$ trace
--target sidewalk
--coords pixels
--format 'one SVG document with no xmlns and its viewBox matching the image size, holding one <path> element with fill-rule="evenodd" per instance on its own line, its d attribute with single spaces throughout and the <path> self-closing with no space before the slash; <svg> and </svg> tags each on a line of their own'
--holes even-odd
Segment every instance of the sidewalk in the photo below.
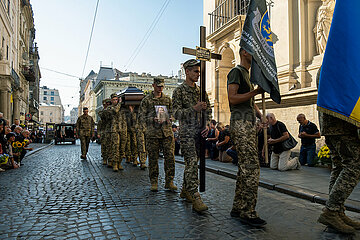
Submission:
<svg viewBox="0 0 360 240">
<path fill-rule="evenodd" d="M 27 151 L 26 155 L 24 156 L 26 157 L 30 156 L 41 150 L 50 146 L 53 145 L 53 142 L 49 143 L 30 143 L 29 147 L 34 149 L 31 151 Z"/>
<path fill-rule="evenodd" d="M 330 170 L 326 168 L 316 167 L 311 167 L 303 166 L 300 170 L 296 170 L 281 172 L 276 170 L 272 170 L 268 168 L 261 168 L 260 175 L 260 186 L 269 189 L 273 190 L 321 204 L 324 204 L 328 198 L 328 188 L 330 176 Z M 231 163 L 224 163 L 207 159 L 206 162 L 206 170 L 220 175 L 235 179 L 237 174 L 237 166 Z M 357 186 L 346 202 L 345 205 L 348 210 L 360 213 L 360 186 Z M 180 156 L 175 156 L 176 162 L 184 164 L 183 158 Z"/>
</svg>

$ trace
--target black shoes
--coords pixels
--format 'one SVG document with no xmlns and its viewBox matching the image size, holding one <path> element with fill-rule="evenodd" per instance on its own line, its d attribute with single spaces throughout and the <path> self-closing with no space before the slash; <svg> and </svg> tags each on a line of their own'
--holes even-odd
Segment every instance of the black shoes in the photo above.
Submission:
<svg viewBox="0 0 360 240">
<path fill-rule="evenodd" d="M 261 227 L 267 224 L 267 222 L 259 217 L 254 218 L 242 217 L 240 216 L 240 212 L 237 212 L 232 210 L 230 213 L 231 217 L 234 217 L 239 218 L 240 222 L 247 224 L 254 227 Z"/>
</svg>

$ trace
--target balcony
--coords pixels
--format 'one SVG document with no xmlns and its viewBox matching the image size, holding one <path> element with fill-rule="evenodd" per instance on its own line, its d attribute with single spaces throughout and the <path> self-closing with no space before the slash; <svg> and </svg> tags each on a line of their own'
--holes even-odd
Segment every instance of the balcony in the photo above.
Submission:
<svg viewBox="0 0 360 240">
<path fill-rule="evenodd" d="M 35 82 L 36 78 L 35 73 L 33 69 L 33 66 L 23 66 L 22 69 L 22 73 L 26 80 L 30 82 Z"/>
<path fill-rule="evenodd" d="M 212 13 L 209 13 L 210 19 L 210 34 L 214 33 L 215 32 L 222 27 L 226 25 L 230 22 L 236 17 L 240 15 L 246 15 L 248 7 L 250 0 L 224 0 L 218 5 Z"/>
<path fill-rule="evenodd" d="M 13 78 L 14 82 L 14 84 L 13 84 L 15 88 L 20 88 L 20 79 L 18 75 L 14 69 L 12 67 L 11 72 L 11 77 Z"/>
</svg>

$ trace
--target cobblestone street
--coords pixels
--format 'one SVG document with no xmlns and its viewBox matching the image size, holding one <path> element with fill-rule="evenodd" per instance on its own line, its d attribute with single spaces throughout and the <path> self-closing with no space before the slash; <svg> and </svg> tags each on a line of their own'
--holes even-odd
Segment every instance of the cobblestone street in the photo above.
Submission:
<svg viewBox="0 0 360 240">
<path fill-rule="evenodd" d="M 203 216 L 191 211 L 191 204 L 185 202 L 179 198 L 179 194 L 164 190 L 164 172 L 160 167 L 159 192 L 154 193 L 149 190 L 148 172 L 124 163 L 125 170 L 117 173 L 101 165 L 99 144 L 91 143 L 87 162 L 80 160 L 80 145 L 55 145 L 40 151 L 24 159 L 24 166 L 17 170 L 12 170 L 0 173 L 0 239 L 176 239 L 330 239 L 359 239 L 359 234 L 352 236 L 341 235 L 325 230 L 324 226 L 316 222 L 323 206 L 259 187 L 258 212 L 268 223 L 264 229 L 252 228 L 242 224 L 236 219 L 230 217 L 235 185 L 235 180 L 207 172 L 207 190 L 202 195 L 204 201 L 210 208 Z M 183 165 L 177 163 L 175 184 L 180 188 L 182 183 Z M 357 213 L 348 212 L 349 216 L 359 219 Z"/>
</svg>

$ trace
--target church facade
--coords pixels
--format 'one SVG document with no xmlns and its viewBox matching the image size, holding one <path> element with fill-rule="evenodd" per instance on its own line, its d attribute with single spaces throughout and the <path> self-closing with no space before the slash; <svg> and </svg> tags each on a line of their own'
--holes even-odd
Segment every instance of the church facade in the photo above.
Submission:
<svg viewBox="0 0 360 240">
<path fill-rule="evenodd" d="M 318 125 L 318 114 L 316 108 L 317 90 L 316 77 L 321 65 L 334 9 L 335 0 L 267 0 L 277 67 L 279 86 L 282 99 L 281 104 L 275 104 L 266 93 L 266 110 L 275 114 L 276 118 L 285 123 L 293 136 L 297 136 L 298 130 L 298 125 L 296 118 L 298 114 L 304 113 L 308 119 Z M 215 120 L 229 124 L 230 114 L 227 93 L 227 75 L 231 68 L 240 63 L 239 49 L 241 34 L 246 15 L 249 0 L 204 0 L 204 16 L 203 20 L 207 30 L 207 46 L 211 51 L 222 55 L 222 60 L 212 60 L 207 66 L 207 89 L 212 106 Z M 256 98 L 257 105 L 261 108 L 261 98 Z"/>
</svg>

